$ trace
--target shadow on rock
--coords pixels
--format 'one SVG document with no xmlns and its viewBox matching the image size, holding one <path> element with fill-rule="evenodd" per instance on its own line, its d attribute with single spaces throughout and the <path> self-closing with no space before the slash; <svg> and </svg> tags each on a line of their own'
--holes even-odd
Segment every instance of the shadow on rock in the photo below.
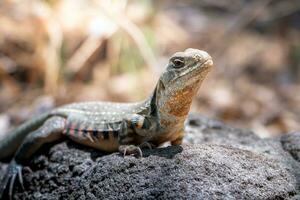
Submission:
<svg viewBox="0 0 300 200">
<path fill-rule="evenodd" d="M 177 154 L 182 152 L 183 151 L 183 147 L 181 146 L 167 146 L 169 147 L 165 147 L 154 149 L 143 149 L 143 155 L 144 157 L 153 156 L 157 156 L 171 159 Z"/>
</svg>

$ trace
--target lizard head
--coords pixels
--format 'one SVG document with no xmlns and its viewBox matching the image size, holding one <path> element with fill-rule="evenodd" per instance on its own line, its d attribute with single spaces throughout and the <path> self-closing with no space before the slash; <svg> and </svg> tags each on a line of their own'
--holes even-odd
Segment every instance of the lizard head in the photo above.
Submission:
<svg viewBox="0 0 300 200">
<path fill-rule="evenodd" d="M 166 115 L 164 118 L 172 119 L 172 117 L 184 119 L 189 111 L 192 100 L 196 93 L 205 77 L 210 70 L 213 65 L 212 59 L 210 55 L 204 51 L 189 48 L 182 52 L 178 52 L 173 55 L 170 59 L 165 71 L 161 75 L 156 89 L 156 93 L 157 97 L 156 102 L 158 105 L 159 111 L 161 115 Z"/>
<path fill-rule="evenodd" d="M 213 64 L 212 59 L 210 55 L 204 51 L 189 48 L 182 52 L 178 52 L 173 55 L 169 60 L 169 62 L 165 71 L 160 78 L 160 80 L 165 88 L 175 88 L 173 87 L 167 87 L 174 84 L 180 88 L 184 87 L 189 86 L 195 82 L 200 82 L 203 80 Z"/>
</svg>

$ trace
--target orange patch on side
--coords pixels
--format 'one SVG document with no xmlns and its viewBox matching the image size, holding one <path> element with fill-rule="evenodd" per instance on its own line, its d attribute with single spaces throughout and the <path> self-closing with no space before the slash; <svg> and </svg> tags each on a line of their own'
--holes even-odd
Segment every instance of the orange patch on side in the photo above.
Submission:
<svg viewBox="0 0 300 200">
<path fill-rule="evenodd" d="M 161 122 L 162 126 L 165 127 L 170 127 L 172 125 L 171 121 L 162 119 Z"/>
</svg>

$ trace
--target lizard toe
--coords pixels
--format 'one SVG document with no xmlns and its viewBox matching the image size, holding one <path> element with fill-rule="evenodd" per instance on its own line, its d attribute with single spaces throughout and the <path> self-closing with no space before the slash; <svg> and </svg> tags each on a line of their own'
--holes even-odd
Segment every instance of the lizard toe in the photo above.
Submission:
<svg viewBox="0 0 300 200">
<path fill-rule="evenodd" d="M 0 199 L 4 199 L 4 193 L 6 188 L 8 187 L 8 193 L 9 199 L 12 199 L 14 184 L 17 176 L 22 188 L 24 189 L 23 183 L 22 172 L 22 166 L 18 164 L 13 160 L 9 165 L 7 168 L 6 173 L 3 178 L 0 184 Z"/>
<path fill-rule="evenodd" d="M 137 146 L 133 145 L 121 145 L 119 148 L 119 152 L 123 154 L 124 158 L 127 155 L 133 155 L 137 157 L 142 157 L 143 155 L 141 148 Z"/>
</svg>

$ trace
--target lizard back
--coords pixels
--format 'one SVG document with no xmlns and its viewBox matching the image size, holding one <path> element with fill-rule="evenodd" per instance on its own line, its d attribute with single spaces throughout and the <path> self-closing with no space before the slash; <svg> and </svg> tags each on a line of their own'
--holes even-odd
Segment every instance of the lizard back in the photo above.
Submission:
<svg viewBox="0 0 300 200">
<path fill-rule="evenodd" d="M 109 152 L 117 151 L 119 145 L 118 142 L 118 136 L 121 129 L 121 124 L 123 119 L 128 116 L 132 114 L 141 113 L 146 112 L 147 108 L 147 102 L 133 103 L 122 103 L 100 102 L 85 102 L 83 103 L 75 103 L 66 105 L 55 110 L 53 112 L 54 115 L 62 115 L 66 117 L 66 128 L 63 133 L 68 137 L 76 142 L 102 150 Z"/>
</svg>

